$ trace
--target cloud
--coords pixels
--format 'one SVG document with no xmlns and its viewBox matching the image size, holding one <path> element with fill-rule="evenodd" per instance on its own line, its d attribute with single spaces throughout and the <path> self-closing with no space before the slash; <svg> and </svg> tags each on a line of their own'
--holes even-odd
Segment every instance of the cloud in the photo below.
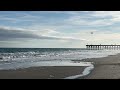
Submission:
<svg viewBox="0 0 120 90">
<path fill-rule="evenodd" d="M 107 18 L 112 22 L 114 23 L 119 22 L 120 22 L 120 11 L 97 11 L 93 13 L 92 16 L 96 17 L 100 17 Z"/>
<path fill-rule="evenodd" d="M 21 12 L 23 13 L 18 12 L 14 13 L 16 12 L 12 12 L 10 13 L 7 15 L 8 14 L 4 15 L 0 15 L 0 20 L 6 21 L 7 22 L 14 23 L 27 22 L 32 22 L 30 23 L 35 22 L 36 22 L 36 21 L 41 19 L 42 18 L 44 17 L 42 16 L 37 16 L 26 13 Z M 13 18 L 13 16 L 14 16 L 14 17 Z"/>
<path fill-rule="evenodd" d="M 115 33 L 108 31 L 110 32 L 106 31 L 102 32 L 103 31 L 99 31 L 97 32 L 93 32 L 93 34 L 92 35 L 88 34 L 90 35 L 86 34 L 87 35 L 86 39 L 84 36 L 84 38 L 91 42 L 94 42 L 92 41 L 97 42 L 104 42 L 105 43 L 109 41 L 115 41 L 120 39 L 120 33 Z M 81 35 L 81 37 L 82 37 L 82 36 Z"/>
<path fill-rule="evenodd" d="M 4 27 L 0 27 L 0 37 L 1 39 L 5 39 L 18 38 L 35 38 L 39 37 L 31 33 L 24 31 L 21 29 L 22 30 L 18 29 L 10 28 Z"/>
<path fill-rule="evenodd" d="M 47 31 L 43 30 L 28 30 L 17 28 L 4 27 L 0 27 L 0 40 L 7 40 L 22 39 L 40 39 L 55 40 L 85 40 L 83 39 L 79 39 L 72 37 L 62 37 L 55 35 L 57 36 L 51 36 L 51 34 L 54 34 L 57 33 L 55 34 L 59 33 L 53 30 L 47 29 L 45 30 Z M 45 34 L 46 31 L 47 34 Z"/>
<path fill-rule="evenodd" d="M 24 41 L 30 40 L 30 42 L 35 42 L 40 45 L 43 43 L 49 46 L 48 44 L 52 42 L 57 43 L 56 46 L 56 47 L 60 45 L 61 43 L 67 46 L 68 44 L 79 46 L 82 44 L 90 43 L 91 42 L 98 43 L 115 42 L 119 41 L 120 37 L 120 29 L 119 25 L 120 21 L 120 12 L 114 11 L 79 11 L 81 12 L 74 11 L 66 12 L 68 11 L 54 12 L 50 12 L 52 11 L 46 12 L 24 12 L 24 14 L 20 12 L 19 12 L 15 14 L 0 14 L 0 20 L 2 20 L 0 24 L 5 26 L 0 26 L 0 42 L 2 43 L 3 41 L 10 42 L 18 41 L 17 43 L 23 41 L 26 43 L 24 44 L 29 43 Z M 17 28 L 11 28 L 15 26 Z M 93 34 L 90 33 L 93 32 Z M 5 27 L 8 26 L 10 27 Z M 71 44 L 72 43 L 73 43 L 75 44 Z"/>
<path fill-rule="evenodd" d="M 78 26 L 93 27 L 100 27 L 109 26 L 114 24 L 120 22 L 120 11 L 90 11 L 86 12 L 82 11 L 83 12 L 79 12 L 75 14 L 71 15 L 69 16 L 71 17 L 67 17 L 69 18 L 64 20 L 66 23 L 67 24 L 75 26 L 75 25 Z"/>
<path fill-rule="evenodd" d="M 113 23 L 113 21 L 112 23 L 110 19 L 104 19 L 98 18 L 100 19 L 95 19 L 95 17 L 84 17 L 84 18 L 80 16 L 73 16 L 66 20 L 67 23 L 71 25 L 83 26 L 88 27 L 88 26 L 92 27 L 105 26 L 112 25 Z"/>
<path fill-rule="evenodd" d="M 47 14 L 62 14 L 75 15 L 81 12 L 82 11 L 30 11 L 30 13 L 37 14 L 42 14 L 40 13 Z M 84 12 L 85 12 L 85 11 L 84 10 Z"/>
<path fill-rule="evenodd" d="M 120 22 L 120 12 L 118 11 L 44 11 L 46 12 L 40 11 L 33 11 L 29 12 L 29 11 L 27 12 L 21 12 L 23 13 L 17 12 L 15 13 L 11 12 L 10 14 L 6 15 L 0 15 L 0 19 L 2 20 L 9 21 L 12 23 L 25 22 L 31 23 L 31 25 L 35 23 L 35 24 L 39 24 L 44 25 L 42 24 L 53 25 L 67 25 L 65 26 L 70 25 L 76 25 L 93 27 L 100 26 L 108 26 L 113 24 L 117 22 Z M 62 15 L 64 16 L 62 17 L 60 17 L 55 14 Z M 11 17 L 14 15 L 16 17 Z M 67 15 L 65 18 L 64 15 Z M 55 16 L 53 17 L 50 16 Z"/>
</svg>

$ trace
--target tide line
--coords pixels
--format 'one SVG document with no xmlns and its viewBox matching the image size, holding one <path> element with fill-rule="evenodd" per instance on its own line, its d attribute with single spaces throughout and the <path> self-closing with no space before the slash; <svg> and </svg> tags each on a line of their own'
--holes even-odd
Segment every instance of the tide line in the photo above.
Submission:
<svg viewBox="0 0 120 90">
<path fill-rule="evenodd" d="M 83 72 L 81 73 L 83 74 L 71 76 L 64 78 L 65 79 L 78 79 L 79 78 L 87 75 L 90 74 L 91 70 L 95 69 L 94 68 L 94 66 L 91 62 L 91 65 L 85 68 Z"/>
</svg>

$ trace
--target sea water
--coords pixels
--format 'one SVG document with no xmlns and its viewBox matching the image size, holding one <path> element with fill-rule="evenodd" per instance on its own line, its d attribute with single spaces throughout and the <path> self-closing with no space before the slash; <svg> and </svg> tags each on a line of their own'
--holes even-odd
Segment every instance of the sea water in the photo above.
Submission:
<svg viewBox="0 0 120 90">
<path fill-rule="evenodd" d="M 23 68 L 33 67 L 44 66 L 88 66 L 83 72 L 83 74 L 81 75 L 76 76 L 76 77 L 81 76 L 88 74 L 91 69 L 93 69 L 94 66 L 93 66 L 92 62 L 88 62 L 82 61 L 83 59 L 92 58 L 96 58 L 107 57 L 109 55 L 114 55 L 118 53 L 120 53 L 120 50 L 88 50 L 84 48 L 0 48 L 0 70 L 16 69 Z M 74 60 L 78 60 L 81 62 L 76 63 L 72 61 Z M 69 78 L 73 78 L 73 75 L 72 77 Z M 75 76 L 74 77 L 75 79 Z"/>
</svg>

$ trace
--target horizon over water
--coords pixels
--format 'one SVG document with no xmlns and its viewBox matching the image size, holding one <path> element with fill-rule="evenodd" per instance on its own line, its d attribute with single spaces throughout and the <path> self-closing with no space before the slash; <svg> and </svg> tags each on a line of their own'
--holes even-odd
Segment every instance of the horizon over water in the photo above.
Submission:
<svg viewBox="0 0 120 90">
<path fill-rule="evenodd" d="M 120 50 L 88 50 L 85 48 L 0 48 L 0 70 L 18 69 L 21 68 L 37 67 L 42 66 L 83 66 L 87 67 L 83 72 L 83 74 L 82 75 L 72 76 L 65 79 L 72 79 L 89 74 L 90 72 L 94 67 L 92 63 L 94 62 L 86 62 L 81 60 L 91 58 L 96 58 L 107 57 L 109 55 L 114 55 L 118 53 L 120 53 Z M 75 64 L 74 60 L 81 61 Z"/>
</svg>

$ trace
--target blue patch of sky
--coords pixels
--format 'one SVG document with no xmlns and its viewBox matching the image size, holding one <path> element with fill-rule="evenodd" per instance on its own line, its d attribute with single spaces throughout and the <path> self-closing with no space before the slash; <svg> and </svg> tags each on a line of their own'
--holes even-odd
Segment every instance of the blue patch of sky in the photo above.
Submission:
<svg viewBox="0 0 120 90">
<path fill-rule="evenodd" d="M 42 11 L 35 12 L 37 11 L 33 12 L 35 11 L 30 12 L 32 11 L 1 11 L 0 13 L 0 17 L 1 16 L 9 18 L 18 19 L 21 17 L 26 16 L 24 15 L 29 15 L 37 17 L 41 17 L 40 16 L 43 18 L 35 18 L 34 20 L 34 17 L 31 21 L 27 21 L 27 19 L 25 22 L 25 17 L 23 21 L 22 20 L 18 21 L 5 20 L 1 20 L 0 25 L 12 26 L 16 27 L 19 26 L 17 27 L 22 27 L 34 25 L 48 26 L 52 25 L 51 26 L 59 27 L 58 28 L 57 30 L 61 32 L 67 33 L 78 32 L 81 30 L 90 30 L 88 29 L 92 30 L 93 29 L 105 31 L 103 30 L 108 30 L 115 31 L 111 29 L 114 27 L 120 26 L 119 25 L 119 23 L 116 23 L 112 25 L 101 27 L 100 25 L 99 29 L 97 25 L 97 27 L 93 26 L 79 25 L 71 25 L 64 23 L 64 20 L 69 18 L 70 17 L 75 15 L 69 14 L 67 13 L 69 12 L 57 13 L 53 11 L 52 12 L 48 11 L 50 12 Z M 112 18 L 110 17 L 95 17 L 95 18 L 92 16 L 90 15 L 94 12 L 78 12 L 77 15 L 78 16 L 82 17 L 80 18 L 87 21 L 88 21 L 88 22 L 96 20 L 100 20 Z"/>
</svg>

